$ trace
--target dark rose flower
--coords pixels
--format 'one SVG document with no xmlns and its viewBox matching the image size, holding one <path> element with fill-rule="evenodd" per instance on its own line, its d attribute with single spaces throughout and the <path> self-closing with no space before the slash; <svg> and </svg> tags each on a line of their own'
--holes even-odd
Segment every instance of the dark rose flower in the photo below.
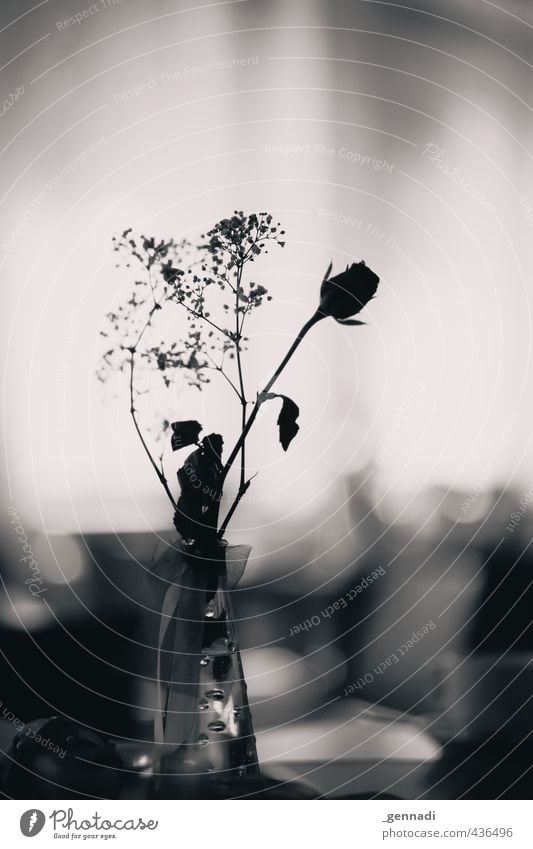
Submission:
<svg viewBox="0 0 533 849">
<path fill-rule="evenodd" d="M 346 267 L 345 271 L 333 277 L 328 279 L 331 268 L 331 264 L 323 280 L 320 292 L 320 298 L 319 311 L 325 315 L 342 321 L 358 313 L 375 294 L 380 278 L 362 261 Z"/>
</svg>

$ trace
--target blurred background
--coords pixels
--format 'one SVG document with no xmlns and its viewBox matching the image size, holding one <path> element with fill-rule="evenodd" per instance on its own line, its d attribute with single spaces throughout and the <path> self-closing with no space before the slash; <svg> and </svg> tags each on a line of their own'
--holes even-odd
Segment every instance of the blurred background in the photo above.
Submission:
<svg viewBox="0 0 533 849">
<path fill-rule="evenodd" d="M 379 0 L 233 0 L 182 7 L 171 1 L 27 2 L 2 3 L 2 162 L 0 262 L 5 283 L 0 342 L 3 358 L 2 604 L 1 704 L 23 720 L 59 713 L 131 741 L 149 738 L 156 687 L 147 674 L 149 650 L 139 636 L 147 616 L 146 573 L 173 536 L 171 510 L 132 431 L 126 385 L 106 393 L 95 378 L 105 314 L 126 294 L 130 279 L 116 267 L 110 238 L 127 227 L 163 238 L 193 238 L 236 209 L 271 212 L 286 229 L 287 246 L 261 259 L 253 273 L 274 297 L 250 322 L 247 385 L 261 387 L 316 304 L 320 278 L 331 260 L 335 270 L 362 259 L 382 278 L 378 295 L 364 312 L 365 327 L 350 328 L 324 321 L 310 333 L 276 387 L 300 404 L 300 432 L 285 455 L 277 441 L 274 410 L 262 413 L 251 436 L 247 462 L 258 474 L 232 523 L 229 540 L 252 544 L 250 563 L 233 599 L 261 759 L 274 775 L 304 778 L 326 795 L 387 792 L 408 798 L 529 793 L 531 674 L 531 425 L 532 97 L 532 9 L 525 0 L 504 3 L 415 0 L 408 6 Z M 241 417 L 223 380 L 202 393 L 184 386 L 167 397 L 167 419 L 197 419 L 233 444 Z M 172 483 L 183 458 L 168 447 L 167 470 Z M 491 777 L 479 787 L 480 757 Z M 38 569 L 38 594 L 27 590 Z"/>
</svg>

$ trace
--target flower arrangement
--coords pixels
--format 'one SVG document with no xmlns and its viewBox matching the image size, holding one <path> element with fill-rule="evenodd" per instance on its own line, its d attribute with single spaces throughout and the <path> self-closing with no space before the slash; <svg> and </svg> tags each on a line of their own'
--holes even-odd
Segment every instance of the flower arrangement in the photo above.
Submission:
<svg viewBox="0 0 533 849">
<path fill-rule="evenodd" d="M 380 278 L 362 262 L 353 264 L 332 278 L 330 264 L 322 281 L 318 307 L 300 330 L 285 357 L 263 389 L 258 393 L 249 413 L 242 357 L 249 341 L 244 332 L 248 316 L 272 298 L 265 287 L 247 278 L 248 267 L 273 245 L 284 247 L 284 232 L 268 213 L 246 215 L 237 210 L 231 218 L 220 220 L 195 246 L 188 241 L 160 240 L 144 236 L 136 238 L 130 228 L 114 239 L 114 249 L 128 268 L 135 268 L 134 286 L 127 301 L 108 314 L 100 336 L 113 343 L 102 356 L 97 376 L 104 383 L 115 370 L 128 372 L 130 412 L 137 434 L 157 477 L 174 508 L 176 529 L 184 538 L 202 540 L 204 544 L 212 537 L 222 537 L 239 503 L 251 483 L 246 466 L 246 439 L 262 404 L 280 397 L 282 404 L 278 420 L 280 442 L 286 451 L 298 431 L 299 408 L 291 398 L 270 391 L 307 333 L 318 322 L 330 316 L 344 326 L 364 324 L 353 318 L 375 295 Z M 147 371 L 158 371 L 167 390 L 180 379 L 202 391 L 210 382 L 213 371 L 228 382 L 240 404 L 241 434 L 224 464 L 222 460 L 222 437 L 213 433 L 198 441 L 203 427 L 196 421 L 170 421 L 163 416 L 158 423 L 155 442 L 170 431 L 172 450 L 198 445 L 177 475 L 182 495 L 176 503 L 164 469 L 162 451 L 156 459 L 139 422 L 137 402 L 149 389 L 138 385 L 139 371 L 145 380 Z M 187 333 L 180 339 L 155 342 L 158 321 L 163 312 L 181 308 L 188 321 Z M 238 458 L 240 471 L 239 487 L 231 508 L 217 529 L 219 499 L 228 473 Z M 234 361 L 234 374 L 230 374 L 229 362 Z"/>
<path fill-rule="evenodd" d="M 271 248 L 285 246 L 285 232 L 269 213 L 236 213 L 219 221 L 195 243 L 135 236 L 129 228 L 113 241 L 121 264 L 134 271 L 132 288 L 126 301 L 108 314 L 101 333 L 107 344 L 96 376 L 104 383 L 118 371 L 126 375 L 131 419 L 143 449 L 172 506 L 179 543 L 155 567 L 153 576 L 164 582 L 156 604 L 161 613 L 157 673 L 160 684 L 160 699 L 155 720 L 155 739 L 172 755 L 171 774 L 183 776 L 193 760 L 194 774 L 235 771 L 238 779 L 257 771 L 257 757 L 241 662 L 237 646 L 229 592 L 242 574 L 250 550 L 245 546 L 227 546 L 223 535 L 253 480 L 248 471 L 247 438 L 263 403 L 281 400 L 277 422 L 281 447 L 286 451 L 298 432 L 299 407 L 291 398 L 275 393 L 272 388 L 309 331 L 316 323 L 330 318 L 347 327 L 364 323 L 355 317 L 375 295 L 380 278 L 362 261 L 331 277 L 331 263 L 322 280 L 318 304 L 266 384 L 250 402 L 245 371 L 245 356 L 249 341 L 246 335 L 248 317 L 272 298 L 265 287 L 252 279 L 252 265 Z M 228 383 L 238 403 L 241 433 L 225 459 L 223 436 L 214 432 L 201 437 L 203 426 L 194 420 L 155 415 L 155 423 L 144 423 L 139 411 L 144 396 L 153 400 L 151 374 L 158 373 L 166 390 L 172 390 L 180 380 L 202 392 L 215 374 Z M 173 452 L 194 446 L 177 472 L 180 493 L 176 499 L 168 481 L 161 439 L 169 439 Z M 220 515 L 221 499 L 230 469 L 238 463 L 238 485 L 226 514 Z M 186 322 L 178 338 L 170 314 L 180 310 Z M 220 755 L 220 740 L 226 744 L 225 754 Z M 201 753 L 206 746 L 212 761 Z"/>
</svg>

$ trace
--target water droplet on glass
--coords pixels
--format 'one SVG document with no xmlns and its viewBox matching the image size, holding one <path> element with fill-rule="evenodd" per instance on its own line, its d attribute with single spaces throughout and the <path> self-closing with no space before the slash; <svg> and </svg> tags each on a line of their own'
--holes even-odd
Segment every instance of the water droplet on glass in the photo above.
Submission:
<svg viewBox="0 0 533 849">
<path fill-rule="evenodd" d="M 214 602 L 210 601 L 206 607 L 205 610 L 205 618 L 214 618 Z"/>
<path fill-rule="evenodd" d="M 207 698 L 211 698 L 217 700 L 222 700 L 224 697 L 224 690 L 217 688 L 207 690 L 206 695 Z"/>
<path fill-rule="evenodd" d="M 198 740 L 199 745 L 203 746 L 208 744 L 209 740 L 208 736 L 204 734 L 200 734 L 202 735 L 199 735 Z"/>
<path fill-rule="evenodd" d="M 207 728 L 211 731 L 216 732 L 220 732 L 225 731 L 226 727 L 225 723 L 219 720 L 215 720 L 215 721 L 209 723 Z"/>
<path fill-rule="evenodd" d="M 131 764 L 131 768 L 137 770 L 142 770 L 146 768 L 151 765 L 150 757 L 146 754 L 141 754 L 135 758 Z"/>
<path fill-rule="evenodd" d="M 210 660 L 210 657 L 208 656 L 202 656 L 200 663 L 201 666 L 205 666 L 209 664 Z"/>
<path fill-rule="evenodd" d="M 227 643 L 227 648 L 228 652 L 234 652 L 236 648 L 235 642 L 229 641 Z"/>
<path fill-rule="evenodd" d="M 242 708 L 240 707 L 235 707 L 233 711 L 233 715 L 237 718 L 241 716 L 242 712 Z"/>
<path fill-rule="evenodd" d="M 242 766 L 238 768 L 238 776 L 241 778 L 245 777 L 247 775 L 247 771 L 246 767 Z"/>
<path fill-rule="evenodd" d="M 209 707 L 209 703 L 207 699 L 200 699 L 198 703 L 198 708 L 203 711 L 203 710 L 207 710 Z"/>
</svg>

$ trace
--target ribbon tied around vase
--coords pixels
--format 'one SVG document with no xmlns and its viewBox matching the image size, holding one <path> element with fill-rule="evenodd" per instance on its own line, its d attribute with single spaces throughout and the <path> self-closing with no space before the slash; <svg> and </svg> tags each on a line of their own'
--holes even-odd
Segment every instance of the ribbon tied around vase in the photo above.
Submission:
<svg viewBox="0 0 533 849">
<path fill-rule="evenodd" d="M 221 543 L 209 554 L 202 553 L 179 540 L 159 558 L 150 573 L 160 582 L 160 613 L 157 643 L 157 704 L 154 723 L 154 740 L 156 744 L 169 744 L 177 746 L 193 740 L 198 709 L 198 692 L 204 634 L 207 598 L 211 595 L 210 612 L 214 620 L 232 614 L 228 592 L 236 587 L 245 569 L 252 548 L 247 545 L 229 545 Z"/>
</svg>

